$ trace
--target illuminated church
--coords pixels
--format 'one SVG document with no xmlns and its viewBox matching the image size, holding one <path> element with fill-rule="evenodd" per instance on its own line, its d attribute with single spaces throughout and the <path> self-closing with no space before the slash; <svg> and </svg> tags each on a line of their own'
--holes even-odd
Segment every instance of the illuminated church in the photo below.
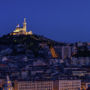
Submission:
<svg viewBox="0 0 90 90">
<path fill-rule="evenodd" d="M 24 17 L 24 21 L 22 29 L 19 25 L 19 23 L 16 27 L 16 29 L 9 35 L 32 35 L 33 34 L 32 31 L 27 32 L 27 28 L 26 24 L 27 26 L 26 19 Z"/>
<path fill-rule="evenodd" d="M 8 75 L 5 83 L 5 84 L 3 88 L 3 90 L 14 90 L 13 86 L 12 88 L 12 83 L 10 79 L 9 80 L 9 76 Z"/>
</svg>

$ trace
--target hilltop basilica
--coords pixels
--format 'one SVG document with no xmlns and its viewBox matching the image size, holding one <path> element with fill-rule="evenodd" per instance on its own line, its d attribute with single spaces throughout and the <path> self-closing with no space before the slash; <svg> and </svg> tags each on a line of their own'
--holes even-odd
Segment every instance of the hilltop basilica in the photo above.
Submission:
<svg viewBox="0 0 90 90">
<path fill-rule="evenodd" d="M 32 31 L 27 32 L 27 28 L 26 23 L 27 25 L 26 20 L 24 17 L 23 27 L 21 28 L 18 23 L 17 27 L 16 25 L 16 29 L 9 35 L 32 35 Z"/>
</svg>

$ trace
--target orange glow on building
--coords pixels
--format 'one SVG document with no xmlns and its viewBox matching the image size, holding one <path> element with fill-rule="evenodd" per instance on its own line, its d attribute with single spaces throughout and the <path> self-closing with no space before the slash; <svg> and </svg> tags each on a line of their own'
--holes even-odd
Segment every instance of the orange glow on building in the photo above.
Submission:
<svg viewBox="0 0 90 90">
<path fill-rule="evenodd" d="M 58 58 L 58 56 L 54 48 L 55 47 L 50 46 L 50 50 L 53 58 Z"/>
</svg>

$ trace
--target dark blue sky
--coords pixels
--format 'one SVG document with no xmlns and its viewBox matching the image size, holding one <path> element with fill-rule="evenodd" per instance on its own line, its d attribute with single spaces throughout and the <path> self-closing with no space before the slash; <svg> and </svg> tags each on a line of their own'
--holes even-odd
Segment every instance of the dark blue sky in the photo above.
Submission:
<svg viewBox="0 0 90 90">
<path fill-rule="evenodd" d="M 43 35 L 49 38 L 59 41 L 71 42 L 80 41 L 86 41 L 90 42 L 90 0 L 0 0 L 0 33 L 1 35 L 6 34 L 13 31 L 18 23 L 21 24 L 22 24 L 24 16 L 25 17 L 27 18 L 27 27 L 29 31 L 32 26 L 32 28 L 33 33 L 40 34 L 38 35 Z"/>
</svg>

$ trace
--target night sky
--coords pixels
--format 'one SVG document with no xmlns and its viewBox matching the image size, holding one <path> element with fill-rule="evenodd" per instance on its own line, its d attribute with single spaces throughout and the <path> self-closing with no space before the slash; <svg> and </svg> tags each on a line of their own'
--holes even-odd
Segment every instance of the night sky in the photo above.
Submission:
<svg viewBox="0 0 90 90">
<path fill-rule="evenodd" d="M 6 34 L 12 32 L 15 28 L 17 24 L 20 24 L 22 27 L 23 19 L 25 16 L 27 20 L 27 28 L 28 30 L 32 29 L 33 33 L 41 35 L 43 35 L 49 38 L 57 41 L 70 42 L 82 41 L 86 41 L 90 42 L 90 0 L 0 0 L 0 35 Z"/>
</svg>

